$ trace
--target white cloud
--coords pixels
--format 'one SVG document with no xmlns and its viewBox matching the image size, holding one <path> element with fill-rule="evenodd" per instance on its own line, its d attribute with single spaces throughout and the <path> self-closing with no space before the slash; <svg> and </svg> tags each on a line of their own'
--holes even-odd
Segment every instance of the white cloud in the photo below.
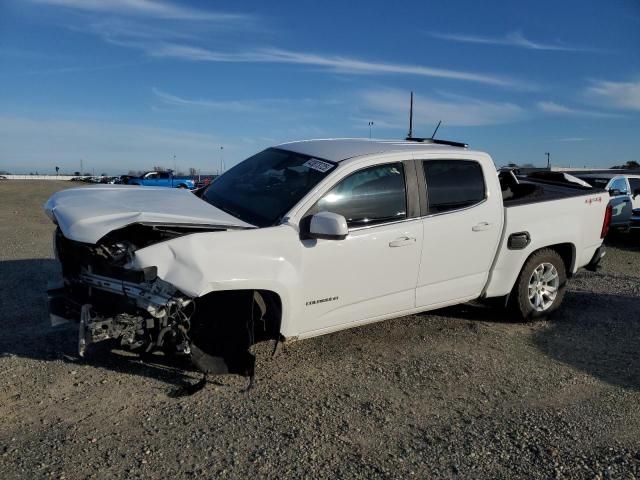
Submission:
<svg viewBox="0 0 640 480">
<path fill-rule="evenodd" d="M 561 43 L 546 43 L 536 42 L 528 39 L 519 31 L 515 31 L 507 34 L 502 37 L 496 37 L 472 35 L 455 33 L 445 33 L 431 32 L 430 35 L 436 38 L 463 43 L 470 43 L 508 46 L 528 49 L 533 50 L 559 51 L 574 52 L 601 52 L 600 50 L 566 45 Z"/>
<path fill-rule="evenodd" d="M 338 72 L 356 74 L 398 74 L 442 78 L 488 84 L 499 86 L 526 86 L 511 79 L 498 76 L 474 72 L 436 68 L 427 66 L 377 62 L 348 57 L 301 52 L 278 49 L 263 49 L 235 52 L 223 52 L 197 47 L 172 43 L 161 43 L 153 45 L 148 44 L 143 47 L 151 56 L 158 57 L 177 58 L 196 61 L 225 62 L 297 64 L 325 68 Z M 132 44 L 131 46 L 140 46 L 140 44 Z"/>
<path fill-rule="evenodd" d="M 601 112 L 570 107 L 550 101 L 539 101 L 536 106 L 542 112 L 555 115 L 576 116 L 602 118 L 611 118 L 618 117 L 619 115 Z"/>
<path fill-rule="evenodd" d="M 192 107 L 234 112 L 239 113 L 262 111 L 266 110 L 267 105 L 275 103 L 276 101 L 265 100 L 251 101 L 226 100 L 222 101 L 218 101 L 202 99 L 190 99 L 181 97 L 167 93 L 156 88 L 153 88 L 152 91 L 155 97 L 165 104 L 181 107 Z"/>
<path fill-rule="evenodd" d="M 166 2 L 154 0 L 31 0 L 32 2 L 92 12 L 142 16 L 165 19 L 187 20 L 218 21 L 222 22 L 247 20 L 252 17 L 246 15 L 218 12 L 206 11 Z"/>
<path fill-rule="evenodd" d="M 508 123 L 520 120 L 526 115 L 523 109 L 517 105 L 506 102 L 492 102 L 455 95 L 441 93 L 436 96 L 430 96 L 414 95 L 414 123 L 420 130 L 433 127 L 441 120 L 445 126 L 477 126 Z M 370 118 L 378 125 L 390 125 L 407 126 L 409 100 L 406 92 L 392 89 L 386 90 L 371 90 L 361 93 L 364 104 L 371 112 Z"/>
<path fill-rule="evenodd" d="M 261 28 L 252 16 L 205 11 L 154 0 L 30 0 L 36 2 L 91 11 L 97 13 L 138 14 L 146 17 L 213 21 L 197 25 L 207 30 L 195 32 L 191 28 L 187 32 L 183 25 L 150 24 L 125 18 L 109 17 L 70 28 L 91 33 L 114 45 L 141 50 L 152 57 L 208 62 L 288 64 L 315 67 L 341 73 L 371 75 L 396 74 L 464 81 L 498 86 L 531 89 L 530 84 L 503 76 L 480 72 L 441 68 L 431 66 L 375 61 L 339 55 L 313 53 L 274 48 L 242 48 L 238 46 L 249 33 L 254 34 Z M 212 49 L 195 45 L 196 38 L 199 42 L 232 45 L 236 46 Z M 234 43 L 219 35 L 228 28 L 233 28 L 235 36 L 240 35 Z"/>
<path fill-rule="evenodd" d="M 567 138 L 563 138 L 559 139 L 559 141 L 564 142 L 582 142 L 588 140 L 587 138 L 579 137 L 565 137 Z"/>
<path fill-rule="evenodd" d="M 246 100 L 215 100 L 200 98 L 188 98 L 167 92 L 154 87 L 151 93 L 164 105 L 178 107 L 223 111 L 235 113 L 270 113 L 277 112 L 282 113 L 286 111 L 288 120 L 311 115 L 320 111 L 332 110 L 344 104 L 341 100 L 334 98 L 262 98 Z"/>
<path fill-rule="evenodd" d="M 640 110 L 640 81 L 621 82 L 603 81 L 593 81 L 591 86 L 586 89 L 586 95 L 606 105 L 623 109 L 636 110 Z"/>
</svg>

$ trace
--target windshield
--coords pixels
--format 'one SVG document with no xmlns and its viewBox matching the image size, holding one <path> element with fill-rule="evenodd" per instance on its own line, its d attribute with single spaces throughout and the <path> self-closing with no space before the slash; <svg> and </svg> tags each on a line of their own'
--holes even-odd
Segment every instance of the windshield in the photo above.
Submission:
<svg viewBox="0 0 640 480">
<path fill-rule="evenodd" d="M 214 206 L 248 223 L 261 227 L 274 226 L 297 203 L 335 167 L 335 163 L 280 149 L 270 148 L 250 157 L 234 167 L 213 182 L 204 193 L 203 199 Z"/>
</svg>

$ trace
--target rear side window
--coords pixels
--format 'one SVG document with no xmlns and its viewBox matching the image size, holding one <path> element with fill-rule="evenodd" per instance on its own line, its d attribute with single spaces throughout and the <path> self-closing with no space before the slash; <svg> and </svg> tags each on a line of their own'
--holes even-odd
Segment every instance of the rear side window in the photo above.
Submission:
<svg viewBox="0 0 640 480">
<path fill-rule="evenodd" d="M 640 191 L 640 179 L 636 178 L 628 178 L 631 190 L 632 195 L 633 194 L 638 191 Z"/>
<path fill-rule="evenodd" d="M 469 207 L 479 203 L 485 199 L 485 184 L 482 169 L 479 162 L 463 160 L 431 160 L 423 161 L 423 165 L 426 182 L 428 202 L 428 214 L 442 213 Z"/>
<path fill-rule="evenodd" d="M 361 227 L 406 219 L 406 193 L 404 171 L 402 163 L 393 163 L 367 168 L 354 173 L 342 180 L 330 191 L 319 200 L 309 213 L 313 214 L 324 211 L 336 213 L 345 217 L 349 227 Z"/>
</svg>

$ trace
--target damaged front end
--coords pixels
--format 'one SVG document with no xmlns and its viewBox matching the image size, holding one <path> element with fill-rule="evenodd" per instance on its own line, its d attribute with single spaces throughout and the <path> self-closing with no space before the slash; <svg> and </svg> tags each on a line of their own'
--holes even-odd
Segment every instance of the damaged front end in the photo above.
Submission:
<svg viewBox="0 0 640 480">
<path fill-rule="evenodd" d="M 181 292 L 174 286 L 158 277 L 156 267 L 133 269 L 129 266 L 137 249 L 183 235 L 198 232 L 201 228 L 142 225 L 137 224 L 112 232 L 95 244 L 82 243 L 68 239 L 57 228 L 54 247 L 62 268 L 63 283 L 48 291 L 51 320 L 53 325 L 68 321 L 78 322 L 78 354 L 83 357 L 93 344 L 106 341 L 117 342 L 121 346 L 142 354 L 150 354 L 157 351 L 189 358 L 204 373 L 235 373 L 253 377 L 255 357 L 248 351 L 254 339 L 253 325 L 255 320 L 264 317 L 264 302 L 257 292 L 252 293 L 250 317 L 227 323 L 211 316 L 211 298 L 195 299 Z"/>
<path fill-rule="evenodd" d="M 150 352 L 156 349 L 171 350 L 183 354 L 189 354 L 189 323 L 195 306 L 193 299 L 179 292 L 175 287 L 159 278 L 155 267 L 150 267 L 140 270 L 132 270 L 125 267 L 138 246 L 127 240 L 107 238 L 95 245 L 81 243 L 67 239 L 58 228 L 55 235 L 55 250 L 62 267 L 63 284 L 48 291 L 51 320 L 54 325 L 66 320 L 80 322 L 78 349 L 79 356 L 84 356 L 89 345 L 106 340 L 119 340 L 121 345 L 137 351 Z"/>
</svg>

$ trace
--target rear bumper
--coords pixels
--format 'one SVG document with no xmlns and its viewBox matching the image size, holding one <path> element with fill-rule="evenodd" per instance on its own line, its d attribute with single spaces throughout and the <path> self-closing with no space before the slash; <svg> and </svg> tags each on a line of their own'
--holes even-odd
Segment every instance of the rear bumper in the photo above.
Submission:
<svg viewBox="0 0 640 480">
<path fill-rule="evenodd" d="M 584 268 L 590 271 L 597 271 L 601 266 L 600 264 L 603 258 L 606 254 L 606 250 L 604 246 L 600 246 L 595 252 L 591 260 Z"/>
<path fill-rule="evenodd" d="M 633 230 L 640 230 L 640 209 L 635 209 L 630 219 L 629 227 Z"/>
</svg>

